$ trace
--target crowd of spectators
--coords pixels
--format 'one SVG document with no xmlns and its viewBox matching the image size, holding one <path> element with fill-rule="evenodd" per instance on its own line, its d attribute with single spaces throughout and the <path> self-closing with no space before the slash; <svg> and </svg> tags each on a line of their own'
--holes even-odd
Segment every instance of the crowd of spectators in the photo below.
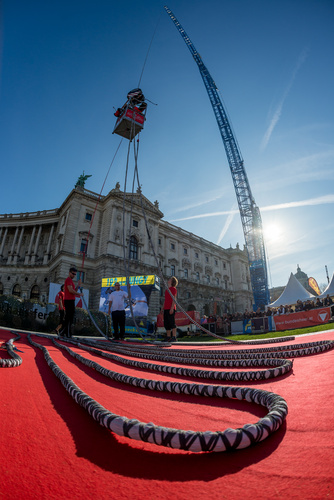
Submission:
<svg viewBox="0 0 334 500">
<path fill-rule="evenodd" d="M 306 311 L 317 308 L 326 307 L 330 306 L 334 304 L 333 299 L 328 295 L 323 299 L 318 298 L 315 300 L 310 300 L 304 301 L 298 300 L 294 305 L 281 305 L 278 307 L 273 308 L 269 307 L 264 311 L 258 310 L 254 312 L 246 309 L 244 313 L 239 312 L 231 314 L 226 313 L 220 316 L 215 315 L 205 316 L 201 319 L 201 324 L 205 327 L 206 324 L 215 323 L 218 330 L 224 330 L 230 326 L 231 322 L 238 321 L 249 320 L 254 318 L 258 318 L 293 313 L 295 312 Z"/>
</svg>

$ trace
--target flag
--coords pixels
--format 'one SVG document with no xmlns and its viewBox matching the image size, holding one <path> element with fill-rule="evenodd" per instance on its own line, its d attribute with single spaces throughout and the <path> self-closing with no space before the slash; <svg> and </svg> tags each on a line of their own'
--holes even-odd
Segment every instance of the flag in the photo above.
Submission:
<svg viewBox="0 0 334 500">
<path fill-rule="evenodd" d="M 315 291 L 317 295 L 321 295 L 319 294 L 321 293 L 317 282 L 313 277 L 310 277 L 308 281 L 309 286 Z"/>
</svg>

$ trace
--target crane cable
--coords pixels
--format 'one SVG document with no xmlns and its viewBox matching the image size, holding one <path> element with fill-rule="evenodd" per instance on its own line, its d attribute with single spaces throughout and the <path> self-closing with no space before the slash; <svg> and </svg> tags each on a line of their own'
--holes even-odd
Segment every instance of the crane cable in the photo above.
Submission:
<svg viewBox="0 0 334 500">
<path fill-rule="evenodd" d="M 107 179 L 114 161 L 122 143 L 123 139 L 124 138 L 122 138 L 117 148 L 108 170 L 98 197 L 94 210 L 87 235 L 86 242 L 83 252 L 83 256 L 81 265 L 81 269 L 79 272 L 79 278 L 83 273 L 85 258 L 87 250 L 89 238 L 92 226 L 99 203 L 101 199 L 103 190 Z"/>
<path fill-rule="evenodd" d="M 83 253 L 81 268 L 79 272 L 79 278 L 83 274 L 85 259 L 90 234 L 96 211 L 101 198 L 102 192 L 108 176 L 112 165 L 123 140 L 123 137 L 122 137 L 112 161 L 110 165 L 106 176 L 104 181 L 94 210 L 89 229 Z M 160 15 L 154 31 L 146 54 L 138 84 L 138 88 L 139 87 L 150 51 L 157 29 L 161 15 Z M 124 225 L 125 203 L 125 195 L 126 189 L 124 189 L 123 210 L 123 252 L 125 271 L 129 268 L 126 264 L 125 249 L 125 229 Z M 89 309 L 83 296 L 83 302 L 93 323 L 97 329 L 103 336 L 107 338 L 97 325 Z M 136 327 L 142 338 L 140 330 L 134 318 L 132 306 L 131 301 L 131 293 L 128 282 L 128 286 L 130 301 L 130 307 L 131 313 L 135 323 Z M 130 147 L 131 142 L 130 140 L 129 145 L 127 158 L 126 179 L 127 177 L 128 163 Z M 131 137 L 134 130 L 134 124 L 132 124 L 131 131 Z"/>
<path fill-rule="evenodd" d="M 129 305 L 132 319 L 136 329 L 142 340 L 146 343 L 155 345 L 157 341 L 149 341 L 145 339 L 134 315 L 131 292 L 130 279 L 130 257 L 131 235 L 131 225 L 134 201 L 135 182 L 137 177 L 138 183 L 138 192 L 140 196 L 140 200 L 142 200 L 142 196 L 138 176 L 138 163 L 139 141 L 139 137 L 133 145 L 134 149 L 134 157 L 135 163 L 134 172 L 132 180 L 132 189 L 130 201 L 129 231 L 129 250 L 127 256 L 126 249 L 126 241 L 125 218 L 125 213 L 126 191 L 127 182 L 129 166 L 129 160 L 131 144 L 132 141 L 129 141 L 125 174 L 123 198 L 123 251 L 124 271 L 125 275 L 129 301 Z M 134 124 L 131 124 L 130 137 L 132 137 Z M 146 224 L 146 229 L 149 236 L 149 231 Z M 146 217 L 145 212 L 144 212 L 144 218 Z"/>
<path fill-rule="evenodd" d="M 158 27 L 159 21 L 160 23 L 161 14 L 160 14 L 154 31 L 148 48 L 144 62 L 139 80 L 138 85 L 138 87 L 140 87 L 141 82 L 144 71 L 148 57 L 148 56 L 150 52 L 153 41 Z"/>
<path fill-rule="evenodd" d="M 106 176 L 101 189 L 95 208 L 92 218 L 88 233 L 86 244 L 84 249 L 81 270 L 79 274 L 79 278 L 83 270 L 84 266 L 85 256 L 88 244 L 88 240 L 93 222 L 96 211 L 101 198 L 102 193 L 108 176 L 112 165 L 123 140 L 123 136 L 118 146 L 115 154 L 111 162 Z M 141 81 L 152 44 L 155 36 L 160 19 L 161 15 L 160 15 L 151 39 L 146 55 L 142 68 L 142 69 L 138 84 L 138 88 L 140 85 Z"/>
</svg>

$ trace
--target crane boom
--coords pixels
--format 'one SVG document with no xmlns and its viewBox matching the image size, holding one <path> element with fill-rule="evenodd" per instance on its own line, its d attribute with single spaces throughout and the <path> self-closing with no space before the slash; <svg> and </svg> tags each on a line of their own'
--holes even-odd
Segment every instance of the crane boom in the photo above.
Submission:
<svg viewBox="0 0 334 500">
<path fill-rule="evenodd" d="M 236 141 L 226 112 L 222 103 L 215 83 L 204 63 L 189 37 L 170 9 L 165 5 L 166 11 L 175 25 L 184 40 L 194 59 L 197 64 L 205 86 L 213 109 L 222 138 L 231 172 L 241 218 L 247 252 L 249 261 L 251 282 L 254 299 L 254 309 L 261 308 L 268 304 L 270 298 L 269 294 L 267 268 L 260 210 L 255 203 L 246 173 L 242 156 Z"/>
</svg>

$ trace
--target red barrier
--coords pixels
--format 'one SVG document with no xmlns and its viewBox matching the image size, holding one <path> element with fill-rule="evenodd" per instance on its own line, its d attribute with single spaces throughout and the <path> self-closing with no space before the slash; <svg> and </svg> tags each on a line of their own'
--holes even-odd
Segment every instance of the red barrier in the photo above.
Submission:
<svg viewBox="0 0 334 500">
<path fill-rule="evenodd" d="M 181 326 L 185 326 L 191 324 L 191 322 L 183 312 L 176 312 L 175 317 L 176 326 L 178 327 Z M 198 323 L 200 323 L 200 313 L 197 311 L 187 311 L 187 313 L 192 319 Z M 163 327 L 164 325 L 163 318 L 163 314 L 159 314 L 157 317 L 157 327 Z"/>
<path fill-rule="evenodd" d="M 314 309 L 308 311 L 304 311 L 293 313 L 286 315 L 277 315 L 273 316 L 276 327 L 276 330 L 279 331 L 292 329 L 312 326 L 322 324 L 326 324 L 330 320 L 331 316 L 330 307 Z"/>
</svg>

